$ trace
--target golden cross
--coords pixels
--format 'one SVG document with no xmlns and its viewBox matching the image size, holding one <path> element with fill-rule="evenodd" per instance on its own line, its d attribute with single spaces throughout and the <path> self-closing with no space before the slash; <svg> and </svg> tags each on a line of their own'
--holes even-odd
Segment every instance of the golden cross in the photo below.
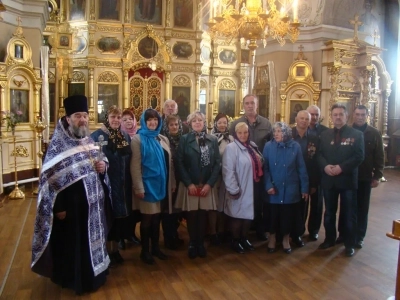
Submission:
<svg viewBox="0 0 400 300">
<path fill-rule="evenodd" d="M 360 17 L 356 14 L 354 17 L 354 20 L 349 20 L 350 24 L 354 25 L 354 40 L 358 40 L 358 27 L 362 25 L 363 24 L 358 18 Z"/>
<path fill-rule="evenodd" d="M 301 45 L 297 48 L 299 48 L 300 52 L 303 52 L 304 47 L 305 46 Z"/>
<path fill-rule="evenodd" d="M 379 36 L 377 29 L 375 29 L 373 34 L 371 36 L 374 40 L 374 46 L 376 46 L 376 40 L 380 38 L 380 34 Z"/>
<path fill-rule="evenodd" d="M 21 26 L 22 22 L 22 20 L 20 16 L 19 15 L 16 19 L 18 23 L 18 26 Z"/>
</svg>

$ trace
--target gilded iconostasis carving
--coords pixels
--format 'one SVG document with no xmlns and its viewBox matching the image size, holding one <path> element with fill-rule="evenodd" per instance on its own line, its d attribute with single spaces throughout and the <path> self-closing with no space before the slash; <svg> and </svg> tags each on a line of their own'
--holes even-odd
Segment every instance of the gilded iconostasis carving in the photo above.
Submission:
<svg viewBox="0 0 400 300">
<path fill-rule="evenodd" d="M 59 116 L 64 116 L 63 99 L 69 95 L 84 94 L 88 97 L 90 128 L 98 128 L 105 119 L 105 112 L 111 104 L 132 109 L 138 120 L 145 109 L 151 107 L 161 112 L 165 99 L 173 99 L 179 104 L 179 115 L 184 121 L 190 112 L 199 109 L 206 114 L 209 128 L 217 112 L 223 112 L 233 118 L 243 115 L 242 98 L 249 93 L 255 93 L 259 98 L 259 113 L 272 121 L 283 120 L 293 125 L 295 113 L 311 104 L 320 105 L 326 118 L 330 106 L 336 102 L 344 103 L 350 110 L 358 103 L 367 103 L 371 109 L 371 123 L 386 132 L 388 103 L 391 81 L 376 47 L 382 43 L 382 38 L 377 37 L 382 33 L 381 15 L 383 6 L 379 1 L 368 0 L 346 1 L 309 0 L 299 1 L 299 20 L 305 29 L 312 27 L 321 34 L 324 30 L 324 25 L 332 25 L 329 29 L 329 34 L 337 27 L 341 34 L 340 28 L 355 28 L 349 23 L 357 12 L 363 24 L 359 26 L 359 39 L 357 43 L 346 37 L 336 43 L 328 41 L 321 52 L 322 39 L 304 43 L 310 56 L 309 61 L 303 57 L 295 59 L 292 48 L 296 49 L 301 43 L 282 49 L 272 42 L 264 49 L 260 43 L 256 53 L 260 59 L 258 63 L 251 54 L 246 41 L 235 39 L 212 38 L 204 30 L 208 29 L 209 11 L 209 1 L 177 0 L 153 1 L 131 0 L 49 0 L 49 18 L 43 31 L 43 46 L 48 46 L 48 101 L 41 93 L 41 83 L 40 62 L 32 60 L 32 54 L 40 51 L 25 40 L 20 20 L 5 49 L 4 63 L 0 63 L 0 101 L 2 110 L 23 111 L 22 123 L 16 131 L 22 133 L 24 146 L 32 153 L 37 153 L 35 135 L 31 127 L 38 114 L 48 107 L 49 127 L 51 133 Z M 22 161 L 24 168 L 35 169 L 38 164 L 37 159 L 32 157 Z M 3 172 L 10 173 L 11 169 L 7 165 Z M 329 118 L 324 122 L 329 125 Z"/>
</svg>

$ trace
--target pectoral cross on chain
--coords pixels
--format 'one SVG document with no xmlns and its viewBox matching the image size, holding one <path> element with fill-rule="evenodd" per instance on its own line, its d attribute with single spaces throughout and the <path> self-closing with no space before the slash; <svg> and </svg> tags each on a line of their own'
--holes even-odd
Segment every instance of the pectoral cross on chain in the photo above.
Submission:
<svg viewBox="0 0 400 300">
<path fill-rule="evenodd" d="M 99 146 L 99 150 L 97 158 L 98 161 L 101 161 L 103 159 L 104 155 L 103 150 L 102 152 L 102 148 L 103 146 L 108 144 L 108 141 L 104 141 L 104 136 L 102 135 L 101 134 L 98 138 L 98 142 L 95 142 L 95 145 L 98 146 Z"/>
<path fill-rule="evenodd" d="M 362 25 L 363 24 L 358 18 L 360 17 L 356 14 L 354 17 L 354 20 L 349 20 L 350 24 L 354 25 L 354 41 L 358 41 L 358 27 Z"/>
</svg>

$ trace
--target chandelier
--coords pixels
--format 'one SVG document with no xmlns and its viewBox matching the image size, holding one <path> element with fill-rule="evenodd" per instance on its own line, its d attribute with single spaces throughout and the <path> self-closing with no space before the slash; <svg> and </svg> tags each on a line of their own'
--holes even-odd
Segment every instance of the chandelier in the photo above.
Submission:
<svg viewBox="0 0 400 300">
<path fill-rule="evenodd" d="M 207 24 L 209 27 L 209 32 L 212 37 L 233 39 L 237 38 L 246 40 L 248 44 L 248 48 L 254 52 L 257 47 L 257 41 L 261 39 L 265 48 L 269 37 L 278 41 L 281 46 L 285 45 L 286 38 L 289 38 L 293 44 L 298 38 L 299 34 L 298 7 L 298 0 L 210 0 L 210 18 Z M 293 18 L 288 17 L 290 12 Z"/>
</svg>

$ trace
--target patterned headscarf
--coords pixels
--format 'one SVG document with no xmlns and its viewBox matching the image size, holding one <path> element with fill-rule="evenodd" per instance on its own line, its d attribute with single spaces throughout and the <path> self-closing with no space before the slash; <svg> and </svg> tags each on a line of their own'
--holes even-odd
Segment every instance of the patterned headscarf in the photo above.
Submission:
<svg viewBox="0 0 400 300">
<path fill-rule="evenodd" d="M 102 128 L 109 136 L 107 147 L 111 149 L 113 153 L 117 151 L 121 154 L 126 154 L 130 153 L 130 145 L 129 145 L 121 131 L 121 125 L 119 128 L 115 129 L 111 128 L 110 124 L 108 120 L 108 113 L 106 113 L 105 116 L 105 121 L 103 124 Z"/>
<path fill-rule="evenodd" d="M 133 120 L 133 127 L 129 129 L 126 128 L 124 122 L 121 122 L 121 130 L 126 132 L 131 138 L 136 134 L 137 130 L 137 121 L 133 113 L 130 109 L 125 109 L 123 112 L 122 117 L 125 115 L 129 115 Z"/>
<path fill-rule="evenodd" d="M 211 133 L 212 134 L 216 136 L 218 140 L 218 144 L 220 145 L 223 139 L 227 140 L 229 143 L 229 130 L 228 132 L 229 126 L 229 121 L 228 117 L 224 114 L 222 113 L 218 113 L 214 120 L 214 125 L 212 130 Z M 218 120 L 222 118 L 226 118 L 227 122 L 227 127 L 224 132 L 219 132 L 217 125 Z"/>
<path fill-rule="evenodd" d="M 234 139 L 241 144 L 246 148 L 250 156 L 252 161 L 253 171 L 253 180 L 258 183 L 263 175 L 263 168 L 262 155 L 259 151 L 257 147 L 258 146 L 253 146 L 250 141 L 250 135 L 248 135 L 248 140 L 244 143 L 243 143 L 238 139 L 237 134 L 235 129 L 234 135 Z M 243 122 L 238 122 L 240 123 L 236 124 L 236 128 L 241 123 L 247 124 Z"/>
<path fill-rule="evenodd" d="M 280 128 L 282 132 L 283 138 L 282 142 L 285 143 L 291 140 L 292 138 L 292 130 L 290 126 L 289 126 L 284 122 L 275 122 L 273 126 L 273 132 L 276 130 L 274 129 L 278 127 Z"/>
<path fill-rule="evenodd" d="M 169 130 L 167 119 L 168 119 L 168 116 L 165 117 L 163 121 L 163 126 L 162 131 L 164 135 L 168 138 L 170 142 L 171 148 L 177 149 L 181 137 L 183 132 L 183 129 L 182 122 L 178 115 L 173 115 L 177 118 L 178 122 L 178 126 L 179 126 L 177 134 L 171 134 Z"/>
</svg>

